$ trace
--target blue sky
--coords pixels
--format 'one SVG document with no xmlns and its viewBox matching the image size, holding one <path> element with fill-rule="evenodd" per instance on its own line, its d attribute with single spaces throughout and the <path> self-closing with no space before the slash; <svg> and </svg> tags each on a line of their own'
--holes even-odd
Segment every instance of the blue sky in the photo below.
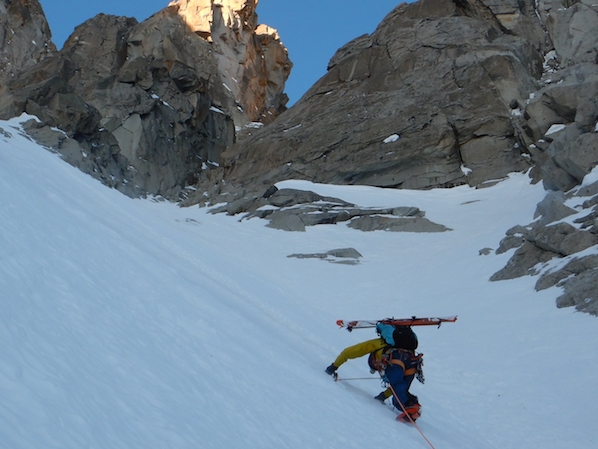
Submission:
<svg viewBox="0 0 598 449">
<path fill-rule="evenodd" d="M 396 0 L 379 0 L 368 2 L 361 0 L 260 0 L 257 9 L 259 21 L 277 29 L 284 44 L 288 49 L 294 67 L 287 84 L 286 91 L 292 104 L 324 74 L 329 60 L 337 49 L 352 39 L 366 33 L 371 33 L 385 16 L 402 1 Z M 76 26 L 99 13 L 130 16 L 134 17 L 141 21 L 168 5 L 169 0 L 111 0 L 76 2 L 69 0 L 40 0 L 49 22 L 55 44 L 60 48 Z"/>
</svg>

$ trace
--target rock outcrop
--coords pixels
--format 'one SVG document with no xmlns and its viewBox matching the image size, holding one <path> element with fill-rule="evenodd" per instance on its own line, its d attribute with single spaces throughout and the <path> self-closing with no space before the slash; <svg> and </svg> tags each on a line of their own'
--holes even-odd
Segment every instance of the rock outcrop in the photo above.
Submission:
<svg viewBox="0 0 598 449">
<path fill-rule="evenodd" d="M 544 54 L 551 49 L 543 25 L 530 0 L 521 2 L 506 0 L 485 3 L 479 0 L 421 0 L 416 3 L 400 5 L 387 16 L 372 35 L 361 36 L 341 48 L 330 61 L 327 74 L 316 83 L 295 106 L 280 117 L 276 122 L 226 151 L 223 159 L 225 178 L 230 182 L 266 184 L 290 177 L 323 182 L 409 188 L 448 187 L 466 183 L 476 185 L 505 176 L 509 172 L 529 169 L 532 162 L 519 134 L 518 122 L 514 118 L 519 105 L 524 105 L 530 94 L 541 87 Z"/>
<path fill-rule="evenodd" d="M 355 248 L 342 248 L 328 251 L 324 253 L 295 254 L 288 255 L 287 258 L 310 259 L 317 259 L 326 261 L 331 263 L 347 265 L 359 265 L 359 259 L 363 257 Z"/>
<path fill-rule="evenodd" d="M 212 208 L 211 213 L 226 213 L 230 215 L 245 213 L 242 219 L 259 218 L 265 219 L 269 222 L 266 226 L 287 231 L 305 231 L 308 226 L 336 224 L 346 222 L 346 226 L 363 231 L 422 232 L 441 232 L 450 231 L 448 227 L 432 222 L 424 217 L 425 213 L 416 207 L 405 206 L 386 208 L 373 208 L 361 207 L 338 198 L 322 196 L 314 192 L 295 189 L 280 189 L 272 186 L 261 196 L 248 195 L 242 198 L 234 200 L 223 206 Z"/>
<path fill-rule="evenodd" d="M 596 124 L 598 115 L 596 47 L 596 21 L 598 8 L 591 1 L 541 0 L 424 0 L 399 6 L 386 17 L 373 34 L 356 38 L 337 51 L 329 63 L 328 72 L 296 104 L 269 127 L 256 130 L 222 154 L 222 170 L 206 178 L 200 190 L 210 192 L 214 183 L 225 178 L 227 194 L 232 194 L 231 183 L 257 192 L 278 181 L 291 178 L 319 182 L 405 188 L 449 187 L 466 183 L 476 187 L 503 177 L 510 172 L 532 169 L 534 181 L 543 181 L 548 189 L 566 190 L 577 184 L 598 162 Z"/>
<path fill-rule="evenodd" d="M 541 88 L 536 92 L 532 92 L 519 112 L 522 144 L 529 149 L 534 165 L 533 175 L 536 180 L 542 180 L 547 189 L 566 191 L 579 184 L 598 162 L 598 136 L 595 131 L 598 120 L 598 6 L 593 2 L 585 0 L 580 1 L 540 0 L 538 4 L 538 13 L 553 45 L 551 51 L 545 54 L 544 70 L 541 80 Z"/>
<path fill-rule="evenodd" d="M 557 300 L 557 306 L 562 307 L 575 306 L 578 310 L 598 315 L 598 257 L 595 252 L 598 245 L 598 182 L 582 188 L 576 189 L 565 195 L 560 192 L 549 192 L 544 200 L 538 204 L 535 221 L 527 226 L 517 226 L 508 231 L 497 252 L 502 253 L 516 248 L 507 265 L 490 278 L 494 281 L 510 279 L 526 275 L 540 275 L 535 288 L 540 290 L 555 286 L 562 287 L 563 293 Z"/>
<path fill-rule="evenodd" d="M 598 188 L 596 184 L 580 189 L 576 188 L 598 163 L 598 5 L 588 1 L 539 1 L 537 10 L 552 44 L 550 51 L 546 54 L 540 89 L 532 93 L 517 112 L 522 145 L 528 148 L 534 166 L 530 174 L 537 181 L 541 181 L 549 191 L 545 200 L 538 205 L 537 220 L 528 226 L 519 226 L 508 232 L 500 245 L 499 252 L 517 248 L 506 266 L 493 276 L 492 280 L 508 279 L 524 275 L 541 275 L 535 287 L 540 290 L 556 285 L 564 289 L 557 301 L 558 307 L 575 306 L 578 310 L 598 315 L 598 272 L 593 254 L 598 244 L 598 228 L 596 224 L 596 209 Z M 580 197 L 590 197 L 580 205 L 576 199 Z M 566 204 L 576 204 L 575 209 Z"/>
<path fill-rule="evenodd" d="M 3 87 L 15 78 L 21 71 L 38 63 L 57 50 L 51 40 L 51 33 L 46 18 L 40 5 L 37 0 L 1 0 L 0 5 L 0 95 L 3 95 Z"/>
<path fill-rule="evenodd" d="M 5 118 L 27 112 L 40 118 L 41 123 L 30 123 L 31 134 L 62 154 L 67 161 L 127 194 L 133 196 L 151 194 L 179 200 L 184 188 L 195 183 L 202 170 L 218 165 L 221 153 L 235 141 L 235 128 L 256 121 L 269 122 L 285 109 L 284 83 L 291 67 L 287 54 L 275 31 L 257 27 L 256 0 L 208 2 L 192 0 L 183 2 L 174 2 L 142 23 L 133 19 L 100 14 L 76 28 L 60 52 L 49 52 L 34 63 L 24 67 L 6 83 L 0 102 L 0 115 Z M 197 29 L 189 14 L 191 10 L 210 16 L 211 30 Z M 41 10 L 37 1 L 22 2 L 23 13 Z M 25 47 L 24 39 L 32 39 L 24 35 L 19 37 L 22 43 L 11 42 L 13 48 Z M 265 73 L 272 68 L 272 76 Z"/>
<path fill-rule="evenodd" d="M 213 43 L 212 47 L 224 85 L 231 93 L 236 103 L 226 105 L 226 109 L 235 119 L 236 126 L 242 126 L 248 121 L 267 124 L 273 121 L 285 108 L 288 98 L 283 92 L 284 86 L 292 67 L 286 50 L 281 43 L 277 30 L 263 24 L 258 24 L 256 10 L 258 0 L 174 0 L 170 5 L 177 7 L 180 15 L 191 30 L 208 41 Z"/>
</svg>

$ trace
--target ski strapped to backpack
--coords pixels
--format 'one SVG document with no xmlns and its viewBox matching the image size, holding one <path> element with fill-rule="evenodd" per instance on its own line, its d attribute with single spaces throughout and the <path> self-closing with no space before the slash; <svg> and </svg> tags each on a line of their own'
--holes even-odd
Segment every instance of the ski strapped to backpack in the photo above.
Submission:
<svg viewBox="0 0 598 449">
<path fill-rule="evenodd" d="M 447 317 L 419 317 L 413 316 L 410 318 L 388 318 L 380 320 L 357 320 L 346 322 L 343 320 L 337 320 L 336 324 L 341 328 L 346 328 L 350 333 L 353 329 L 366 328 L 374 328 L 378 323 L 389 324 L 395 326 L 411 326 L 434 325 L 440 326 L 443 322 L 454 322 L 457 320 L 457 316 Z"/>
</svg>

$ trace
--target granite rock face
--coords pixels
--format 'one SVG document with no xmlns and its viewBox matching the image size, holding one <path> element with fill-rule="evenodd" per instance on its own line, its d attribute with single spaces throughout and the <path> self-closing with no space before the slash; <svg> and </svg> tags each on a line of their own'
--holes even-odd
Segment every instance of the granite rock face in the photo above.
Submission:
<svg viewBox="0 0 598 449">
<path fill-rule="evenodd" d="M 598 119 L 598 67 L 597 63 L 598 41 L 598 5 L 591 1 L 539 0 L 537 10 L 552 44 L 550 51 L 544 55 L 544 67 L 540 90 L 532 93 L 521 110 L 519 127 L 523 146 L 527 147 L 534 163 L 533 175 L 536 181 L 542 180 L 547 189 L 567 191 L 580 183 L 585 175 L 598 163 L 598 141 L 596 135 L 596 126 Z"/>
<path fill-rule="evenodd" d="M 400 5 L 389 14 L 372 34 L 359 37 L 338 50 L 329 63 L 328 72 L 305 94 L 301 100 L 274 123 L 229 149 L 224 153 L 225 178 L 232 182 L 267 184 L 286 178 L 298 178 L 321 182 L 407 188 L 449 187 L 466 183 L 476 185 L 505 176 L 509 172 L 527 170 L 532 164 L 527 149 L 523 146 L 515 111 L 541 86 L 544 54 L 551 49 L 542 23 L 530 1 L 500 1 L 487 4 L 478 0 L 422 0 L 416 3 Z"/>
<path fill-rule="evenodd" d="M 598 182 L 584 187 L 575 189 L 565 195 L 560 192 L 548 192 L 547 196 L 538 206 L 535 221 L 526 226 L 517 226 L 508 231 L 499 248 L 498 253 L 516 249 L 506 266 L 491 277 L 493 281 L 511 279 L 526 275 L 539 275 L 535 289 L 541 290 L 555 286 L 562 288 L 564 292 L 557 298 L 557 307 L 575 306 L 580 311 L 598 315 L 598 257 L 595 252 L 598 247 Z"/>
<path fill-rule="evenodd" d="M 563 293 L 557 300 L 558 307 L 575 306 L 578 310 L 598 315 L 598 273 L 593 254 L 598 243 L 595 208 L 598 201 L 598 187 L 595 183 L 581 189 L 577 187 L 598 163 L 598 5 L 589 1 L 541 1 L 537 1 L 537 11 L 551 44 L 545 56 L 539 91 L 531 93 L 526 102 L 518 107 L 515 125 L 522 140 L 522 146 L 527 148 L 534 164 L 531 174 L 535 181 L 542 181 L 548 192 L 545 200 L 538 205 L 538 219 L 529 225 L 517 227 L 519 232 L 509 234 L 502 241 L 498 252 L 517 248 L 507 265 L 493 276 L 492 280 L 507 279 L 527 274 L 540 276 L 536 285 L 538 290 L 554 286 L 562 287 Z M 581 203 L 577 198 L 589 197 Z"/>
<path fill-rule="evenodd" d="M 596 124 L 598 120 L 598 66 L 596 62 L 598 5 L 590 1 L 546 0 L 422 0 L 394 8 L 371 35 L 360 36 L 339 49 L 330 61 L 327 73 L 289 110 L 268 127 L 256 130 L 223 153 L 220 172 L 205 181 L 205 192 L 219 179 L 257 191 L 278 181 L 293 178 L 325 183 L 358 184 L 398 188 L 450 187 L 461 184 L 482 186 L 511 172 L 531 169 L 534 182 L 543 181 L 547 189 L 566 191 L 576 185 L 598 162 Z"/>
<path fill-rule="evenodd" d="M 0 5 L 0 94 L 2 94 L 2 87 L 14 79 L 21 71 L 38 63 L 57 50 L 51 40 L 51 33 L 45 16 L 38 0 L 1 0 Z"/>
<path fill-rule="evenodd" d="M 282 91 L 291 66 L 286 52 L 274 30 L 258 31 L 255 1 L 188 2 L 174 2 L 142 23 L 133 19 L 100 14 L 76 28 L 60 52 L 49 52 L 34 63 L 23 67 L 7 82 L 0 100 L 0 116 L 7 118 L 25 112 L 37 116 L 42 122 L 30 124 L 31 132 L 62 154 L 67 161 L 93 176 L 131 196 L 152 194 L 178 200 L 187 186 L 194 184 L 202 171 L 218 165 L 221 153 L 235 141 L 235 128 L 254 121 L 270 121 L 285 109 L 286 97 Z M 193 27 L 191 18 L 185 13 L 190 9 L 211 14 L 212 34 L 219 38 L 208 39 L 204 31 Z M 23 11 L 35 12 L 39 3 L 23 2 Z M 237 53 L 239 47 L 245 52 L 234 63 L 224 55 Z M 17 44 L 14 38 L 10 48 L 22 48 L 28 36 L 23 35 Z M 235 90 L 229 87 L 236 76 L 242 85 Z M 238 70 L 232 74 L 227 69 L 236 64 Z M 261 80 L 251 87 L 247 84 L 256 79 Z M 53 135 L 47 128 L 60 130 Z M 273 76 L 263 73 L 272 68 Z"/>
<path fill-rule="evenodd" d="M 225 89 L 229 90 L 236 103 L 226 104 L 226 109 L 235 119 L 237 126 L 252 122 L 271 123 L 285 108 L 288 98 L 283 92 L 285 83 L 291 71 L 292 64 L 276 30 L 264 24 L 258 24 L 258 17 L 256 11 L 258 0 L 174 0 L 170 5 L 178 8 L 178 13 L 192 31 L 212 43 L 212 47 Z"/>
</svg>

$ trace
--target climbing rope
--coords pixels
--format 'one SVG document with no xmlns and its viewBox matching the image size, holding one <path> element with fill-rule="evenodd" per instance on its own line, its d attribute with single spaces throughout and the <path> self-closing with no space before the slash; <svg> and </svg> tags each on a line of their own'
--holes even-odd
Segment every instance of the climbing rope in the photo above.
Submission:
<svg viewBox="0 0 598 449">
<path fill-rule="evenodd" d="M 435 448 L 416 423 L 411 417 L 400 400 L 399 399 L 393 387 L 389 383 L 388 387 L 389 386 L 395 398 L 403 411 L 404 414 L 415 427 L 419 432 L 432 449 L 436 449 Z"/>
<path fill-rule="evenodd" d="M 391 390 L 393 395 L 397 401 L 405 415 L 414 426 L 417 429 L 424 439 L 432 449 L 436 449 L 433 445 L 425 435 L 423 432 L 412 418 L 400 400 L 394 389 L 389 383 L 388 386 Z M 378 378 L 372 377 L 339 378 L 337 373 L 333 373 L 333 377 L 335 381 L 361 380 L 379 380 Z"/>
</svg>

